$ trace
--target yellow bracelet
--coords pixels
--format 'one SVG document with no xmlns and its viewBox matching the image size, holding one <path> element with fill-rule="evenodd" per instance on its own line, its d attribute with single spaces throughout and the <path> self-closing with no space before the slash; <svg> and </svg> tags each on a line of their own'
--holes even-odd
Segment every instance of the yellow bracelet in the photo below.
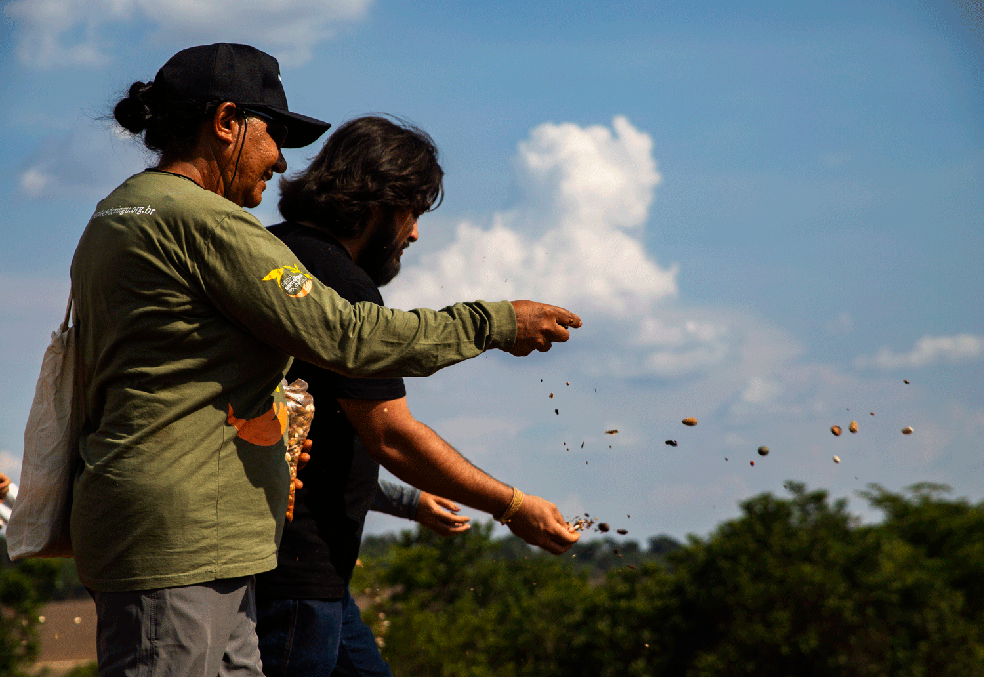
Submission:
<svg viewBox="0 0 984 677">
<path fill-rule="evenodd" d="M 513 487 L 513 494 L 509 505 L 505 511 L 505 512 L 496 520 L 502 524 L 506 524 L 518 511 L 525 497 L 524 493 L 517 488 Z"/>
</svg>

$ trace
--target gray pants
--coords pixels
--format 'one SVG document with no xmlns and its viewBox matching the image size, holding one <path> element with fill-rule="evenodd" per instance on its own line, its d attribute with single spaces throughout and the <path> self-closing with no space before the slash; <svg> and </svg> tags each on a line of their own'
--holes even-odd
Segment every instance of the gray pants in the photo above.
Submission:
<svg viewBox="0 0 984 677">
<path fill-rule="evenodd" d="M 198 585 L 150 590 L 112 593 L 90 591 L 97 608 L 97 652 L 100 677 L 263 677 L 256 633 L 255 585 L 253 576 L 215 581 Z"/>
</svg>

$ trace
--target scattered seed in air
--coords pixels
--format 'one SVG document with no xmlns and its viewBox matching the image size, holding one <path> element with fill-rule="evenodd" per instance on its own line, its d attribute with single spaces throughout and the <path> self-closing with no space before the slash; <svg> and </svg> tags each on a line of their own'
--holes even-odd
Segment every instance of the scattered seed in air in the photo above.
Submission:
<svg viewBox="0 0 984 677">
<path fill-rule="evenodd" d="M 669 446 L 676 447 L 678 444 L 676 440 L 667 440 L 666 439 L 665 444 Z"/>
<path fill-rule="evenodd" d="M 834 457 L 833 455 L 833 461 L 836 463 L 840 463 L 840 457 L 835 455 Z"/>
<path fill-rule="evenodd" d="M 689 426 L 695 426 L 697 425 L 697 421 L 694 417 L 689 417 L 682 420 L 682 424 Z"/>
<path fill-rule="evenodd" d="M 858 429 L 858 424 L 856 421 L 852 421 L 849 426 L 849 430 L 852 434 L 857 433 Z"/>
<path fill-rule="evenodd" d="M 551 399 L 554 397 L 554 393 L 550 393 L 548 397 Z"/>
<path fill-rule="evenodd" d="M 753 466 L 754 466 L 754 461 L 750 461 L 750 465 Z"/>
<path fill-rule="evenodd" d="M 627 529 L 621 528 L 619 529 L 617 529 L 617 533 L 621 535 L 627 535 L 628 532 Z"/>
<path fill-rule="evenodd" d="M 757 451 L 760 456 L 766 456 L 768 455 L 770 451 L 768 447 L 766 446 L 760 446 Z"/>
<path fill-rule="evenodd" d="M 582 440 L 581 448 L 583 449 L 585 444 L 584 440 L 583 442 Z"/>
<path fill-rule="evenodd" d="M 570 383 L 568 380 L 566 383 L 567 387 L 568 385 L 569 387 Z"/>
<path fill-rule="evenodd" d="M 555 414 L 558 415 L 559 415 L 559 409 L 555 409 Z"/>
<path fill-rule="evenodd" d="M 910 383 L 909 380 L 903 380 L 904 385 L 905 384 L 909 384 Z"/>
<path fill-rule="evenodd" d="M 618 429 L 610 429 L 605 431 L 605 434 L 610 435 L 614 435 L 620 432 L 619 431 Z"/>
<path fill-rule="evenodd" d="M 608 532 L 610 528 L 608 524 L 606 523 L 599 523 L 598 526 L 598 531 L 603 532 L 601 533 Z"/>
<path fill-rule="evenodd" d="M 837 436 L 841 436 L 842 431 L 841 427 L 836 425 L 832 425 L 830 429 L 833 435 Z"/>
<path fill-rule="evenodd" d="M 902 429 L 902 434 L 907 435 L 909 435 L 913 433 L 913 429 L 910 425 Z"/>
</svg>

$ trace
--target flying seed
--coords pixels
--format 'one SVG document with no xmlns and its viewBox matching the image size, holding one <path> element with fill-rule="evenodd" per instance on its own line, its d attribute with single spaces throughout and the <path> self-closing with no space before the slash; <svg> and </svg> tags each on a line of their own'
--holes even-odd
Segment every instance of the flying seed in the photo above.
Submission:
<svg viewBox="0 0 984 677">
<path fill-rule="evenodd" d="M 555 409 L 555 414 L 558 415 L 559 415 L 559 409 Z"/>
<path fill-rule="evenodd" d="M 760 446 L 757 451 L 760 456 L 764 456 L 768 455 L 770 451 L 768 447 L 766 446 Z"/>
<path fill-rule="evenodd" d="M 754 466 L 754 461 L 750 461 L 750 465 L 753 466 Z"/>
<path fill-rule="evenodd" d="M 607 523 L 599 523 L 598 527 L 598 531 L 603 532 L 601 533 L 608 532 L 610 528 L 610 527 Z"/>
<path fill-rule="evenodd" d="M 554 393 L 550 393 L 548 397 L 551 399 L 554 397 Z"/>
<path fill-rule="evenodd" d="M 853 435 L 853 433 L 857 433 L 858 429 L 858 424 L 856 421 L 852 421 L 849 426 L 849 430 Z"/>
<path fill-rule="evenodd" d="M 666 439 L 665 444 L 669 446 L 676 447 L 678 444 L 676 440 L 667 440 Z"/>
<path fill-rule="evenodd" d="M 618 433 L 620 431 L 617 429 L 610 429 L 605 431 L 605 434 L 609 435 L 613 435 Z"/>
<path fill-rule="evenodd" d="M 697 421 L 694 417 L 689 417 L 682 420 L 682 424 L 689 426 L 695 426 L 697 425 Z"/>
<path fill-rule="evenodd" d="M 908 426 L 904 428 L 903 427 L 902 432 L 904 435 L 908 435 L 913 433 L 913 428 L 910 426 Z"/>
<path fill-rule="evenodd" d="M 841 436 L 842 431 L 841 427 L 836 425 L 832 425 L 830 429 L 833 435 L 837 436 Z"/>
<path fill-rule="evenodd" d="M 622 528 L 623 529 L 617 529 L 617 533 L 621 535 L 627 535 L 628 531 L 626 529 Z"/>
<path fill-rule="evenodd" d="M 834 457 L 833 455 L 833 459 L 835 463 L 840 463 L 840 457 L 835 455 Z"/>
<path fill-rule="evenodd" d="M 904 385 L 905 384 L 909 384 L 910 383 L 909 380 L 903 380 Z"/>
</svg>

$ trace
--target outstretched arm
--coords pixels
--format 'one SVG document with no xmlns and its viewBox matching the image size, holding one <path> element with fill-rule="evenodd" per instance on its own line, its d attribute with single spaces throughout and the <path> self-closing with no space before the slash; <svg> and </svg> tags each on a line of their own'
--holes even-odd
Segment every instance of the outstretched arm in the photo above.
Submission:
<svg viewBox="0 0 984 677">
<path fill-rule="evenodd" d="M 412 417 L 405 398 L 391 400 L 338 399 L 339 403 L 368 451 L 378 462 L 402 480 L 427 492 L 439 495 L 496 516 L 501 516 L 509 507 L 514 495 L 513 488 L 497 480 L 473 465 L 431 429 Z M 580 534 L 571 530 L 555 505 L 537 496 L 526 496 L 518 510 L 507 523 L 508 527 L 527 542 L 556 554 L 566 551 L 578 538 Z"/>
</svg>

